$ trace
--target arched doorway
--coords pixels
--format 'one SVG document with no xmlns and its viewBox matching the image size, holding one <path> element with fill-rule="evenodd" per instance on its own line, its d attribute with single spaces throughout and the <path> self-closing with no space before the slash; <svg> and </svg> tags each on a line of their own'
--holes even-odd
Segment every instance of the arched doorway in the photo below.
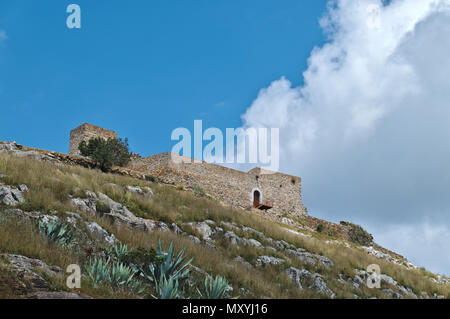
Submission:
<svg viewBox="0 0 450 319">
<path fill-rule="evenodd" d="M 253 207 L 256 208 L 261 204 L 261 195 L 259 191 L 258 190 L 254 190 L 253 193 Z"/>
</svg>

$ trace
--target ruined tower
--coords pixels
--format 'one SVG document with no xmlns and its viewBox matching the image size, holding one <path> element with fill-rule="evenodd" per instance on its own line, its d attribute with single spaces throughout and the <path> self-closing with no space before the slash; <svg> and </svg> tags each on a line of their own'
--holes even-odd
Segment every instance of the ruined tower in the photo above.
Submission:
<svg viewBox="0 0 450 319">
<path fill-rule="evenodd" d="M 117 138 L 117 133 L 113 131 L 108 130 L 86 123 L 85 123 L 70 131 L 70 142 L 69 155 L 80 155 L 80 152 L 78 148 L 81 141 L 87 141 L 92 138 L 96 138 L 98 137 L 106 139 Z"/>
</svg>

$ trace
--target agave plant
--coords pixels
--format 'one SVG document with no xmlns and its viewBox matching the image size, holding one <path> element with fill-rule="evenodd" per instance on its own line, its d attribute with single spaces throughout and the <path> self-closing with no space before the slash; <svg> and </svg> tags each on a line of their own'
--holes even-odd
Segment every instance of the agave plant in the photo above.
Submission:
<svg viewBox="0 0 450 319">
<path fill-rule="evenodd" d="M 76 243 L 74 234 L 70 228 L 66 225 L 60 222 L 52 222 L 54 221 L 45 222 L 42 220 L 38 220 L 38 227 L 41 233 L 42 233 L 51 241 L 67 247 L 72 247 Z"/>
<path fill-rule="evenodd" d="M 184 279 L 188 276 L 189 272 L 188 266 L 190 265 L 193 260 L 193 257 L 189 260 L 183 265 L 187 257 L 183 257 L 183 255 L 185 250 L 184 247 L 174 259 L 174 244 L 175 243 L 171 242 L 168 252 L 164 254 L 162 248 L 160 240 L 156 252 L 156 257 L 163 259 L 162 263 L 157 265 L 151 264 L 149 265 L 149 269 L 152 276 L 146 276 L 149 280 L 156 283 L 160 282 L 162 278 L 169 280 L 170 277 L 172 280 L 176 281 Z"/>
<path fill-rule="evenodd" d="M 108 261 L 105 261 L 101 258 L 96 257 L 85 267 L 87 273 L 89 277 L 95 285 L 105 283 L 115 287 L 123 287 L 136 292 L 140 293 L 144 290 L 141 286 L 141 283 L 135 278 L 136 272 L 128 266 L 122 263 L 118 262 L 112 262 L 112 259 L 108 259 Z"/>
<path fill-rule="evenodd" d="M 118 261 L 122 261 L 127 255 L 129 251 L 128 252 L 128 248 L 126 244 L 120 244 L 111 248 L 107 248 L 106 250 L 106 254 L 110 257 L 117 259 Z"/>
<path fill-rule="evenodd" d="M 205 297 L 208 299 L 223 299 L 225 296 L 229 285 L 225 278 L 218 276 L 213 280 L 212 276 L 207 276 L 205 279 Z"/>
<path fill-rule="evenodd" d="M 90 262 L 85 268 L 86 272 L 88 276 L 94 284 L 94 285 L 98 285 L 105 282 L 110 282 L 111 278 L 109 260 L 105 262 L 102 258 L 94 257 Z"/>
<path fill-rule="evenodd" d="M 173 277 L 169 276 L 168 280 L 163 276 L 161 276 L 159 281 L 156 282 L 156 286 L 157 296 L 152 296 L 156 299 L 175 299 L 179 297 L 180 295 L 179 285 L 178 280 L 174 279 Z"/>
</svg>

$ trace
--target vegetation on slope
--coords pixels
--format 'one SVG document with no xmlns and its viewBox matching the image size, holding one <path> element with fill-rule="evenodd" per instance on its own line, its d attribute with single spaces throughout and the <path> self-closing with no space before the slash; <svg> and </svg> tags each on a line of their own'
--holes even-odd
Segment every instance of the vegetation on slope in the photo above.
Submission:
<svg viewBox="0 0 450 319">
<path fill-rule="evenodd" d="M 183 292 L 183 297 L 200 298 L 198 291 L 205 291 L 205 278 L 220 276 L 226 279 L 233 289 L 228 297 L 262 298 L 323 298 L 323 295 L 308 289 L 301 290 L 287 275 L 284 270 L 289 267 L 308 270 L 321 275 L 331 290 L 340 298 L 368 297 L 387 298 L 380 289 L 370 289 L 365 286 L 356 289 L 339 281 L 340 276 L 355 276 L 355 269 L 366 269 L 369 264 L 379 264 L 383 274 L 390 276 L 403 286 L 410 289 L 418 296 L 425 291 L 430 297 L 434 294 L 450 297 L 449 285 L 440 285 L 428 279 L 436 276 L 421 269 L 410 269 L 367 254 L 355 244 L 346 246 L 331 244 L 327 241 L 338 240 L 332 236 L 314 233 L 312 237 L 300 236 L 287 230 L 286 225 L 275 223 L 248 212 L 224 206 L 218 202 L 194 192 L 186 191 L 179 188 L 83 168 L 53 164 L 0 154 L 0 174 L 6 175 L 0 179 L 4 184 L 14 186 L 25 184 L 30 190 L 24 194 L 25 202 L 17 207 L 23 211 L 58 216 L 61 221 L 67 218 L 66 212 L 74 212 L 81 216 L 83 222 L 78 221 L 77 225 L 87 237 L 79 236 L 77 246 L 64 245 L 48 240 L 33 220 L 25 220 L 1 213 L 8 208 L 0 206 L 0 253 L 16 254 L 38 259 L 50 265 L 56 265 L 65 270 L 69 264 L 89 265 L 95 257 L 108 260 L 112 253 L 110 249 L 95 239 L 85 228 L 85 222 L 95 222 L 112 234 L 131 251 L 156 251 L 159 241 L 163 247 L 169 247 L 173 241 L 176 252 L 185 249 L 184 255 L 194 258 L 189 275 L 189 285 Z M 187 235 L 182 235 L 169 231 L 141 231 L 113 224 L 110 220 L 75 209 L 70 202 L 70 198 L 82 198 L 86 196 L 85 190 L 104 194 L 113 200 L 124 205 L 137 216 L 157 221 L 180 226 Z M 294 258 L 283 250 L 273 250 L 246 245 L 234 245 L 224 238 L 223 234 L 215 234 L 213 247 L 193 241 L 188 235 L 201 236 L 196 229 L 186 223 L 209 221 L 227 231 L 231 231 L 243 238 L 259 240 L 265 248 L 270 246 L 269 240 L 282 241 L 313 254 L 329 257 L 335 265 L 331 268 L 320 265 L 311 265 Z M 112 285 L 106 281 L 96 285 L 88 276 L 83 276 L 80 292 L 93 297 L 116 298 L 135 298 L 159 296 L 157 285 L 147 283 L 145 292 Z M 240 257 L 254 266 L 261 255 L 285 259 L 285 264 L 250 268 L 235 258 Z M 125 190 L 125 186 L 143 187 L 150 187 L 155 195 L 151 199 Z M 63 279 L 49 279 L 54 290 L 68 290 Z M 3 287 L 0 291 L 0 297 L 13 297 L 22 294 L 16 290 L 6 291 Z M 9 288 L 11 279 L 3 272 L 0 282 L 6 282 Z M 264 234 L 263 238 L 254 232 L 244 231 L 242 225 Z M 384 283 L 381 288 L 391 288 Z"/>
</svg>

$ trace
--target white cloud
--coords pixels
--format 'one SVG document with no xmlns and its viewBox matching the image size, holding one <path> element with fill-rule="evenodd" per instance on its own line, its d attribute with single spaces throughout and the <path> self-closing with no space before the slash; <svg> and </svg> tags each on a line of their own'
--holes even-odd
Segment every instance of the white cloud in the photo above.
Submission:
<svg viewBox="0 0 450 319">
<path fill-rule="evenodd" d="M 308 68 L 303 74 L 304 86 L 294 88 L 285 77 L 273 82 L 268 88 L 261 90 L 257 98 L 243 116 L 244 127 L 280 127 L 281 170 L 302 176 L 304 200 L 312 215 L 337 221 L 347 219 L 363 224 L 392 225 L 410 223 L 417 226 L 426 215 L 434 225 L 444 225 L 450 229 L 450 82 L 449 78 L 450 70 L 450 0 L 394 0 L 384 7 L 381 1 L 359 0 L 337 0 L 330 4 L 328 14 L 321 21 L 321 25 L 328 34 L 329 42 L 322 47 L 314 49 L 308 61 Z M 435 248 L 434 261 L 413 255 L 407 256 L 424 265 L 441 263 L 450 270 L 450 261 L 442 257 L 442 252 Z M 379 28 L 370 28 L 367 6 L 375 3 L 381 7 Z M 391 242 L 383 242 L 387 247 L 395 245 L 395 237 L 391 237 Z M 411 236 L 411 245 L 417 245 Z"/>
<path fill-rule="evenodd" d="M 383 245 L 389 245 L 391 249 L 402 252 L 406 255 L 410 256 L 410 260 L 418 266 L 422 266 L 426 265 L 428 269 L 434 272 L 449 275 L 448 265 L 450 264 L 450 254 L 446 253 L 449 249 L 450 235 L 450 229 L 445 225 L 432 224 L 428 222 L 420 224 L 408 224 L 390 225 L 385 228 L 377 229 L 376 231 L 378 242 Z M 439 254 L 439 258 L 436 258 L 436 254 Z"/>
</svg>

